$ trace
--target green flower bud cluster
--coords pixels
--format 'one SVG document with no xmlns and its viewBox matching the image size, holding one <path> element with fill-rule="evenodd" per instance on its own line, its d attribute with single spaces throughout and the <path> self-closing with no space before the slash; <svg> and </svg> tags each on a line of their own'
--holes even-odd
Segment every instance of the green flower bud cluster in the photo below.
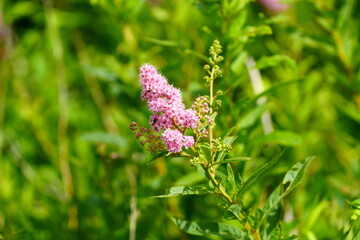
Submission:
<svg viewBox="0 0 360 240">
<path fill-rule="evenodd" d="M 192 158 L 189 160 L 189 164 L 192 166 L 198 166 L 198 165 L 206 163 L 206 161 L 203 156 L 199 155 L 201 156 Z"/>
<path fill-rule="evenodd" d="M 209 60 L 209 64 L 206 64 L 204 67 L 208 75 L 207 74 L 204 78 L 208 84 L 211 80 L 212 81 L 218 77 L 221 77 L 222 75 L 222 70 L 221 70 L 219 65 L 218 64 L 224 59 L 220 54 L 222 51 L 222 46 L 221 46 L 219 41 L 217 40 L 215 40 L 210 48 L 209 52 L 210 54 Z"/>
<path fill-rule="evenodd" d="M 214 152 L 227 151 L 225 152 L 230 152 L 230 151 L 232 147 L 230 144 L 227 144 L 222 142 L 220 137 L 218 138 L 217 138 L 212 141 L 213 145 L 212 151 L 213 150 Z"/>
</svg>

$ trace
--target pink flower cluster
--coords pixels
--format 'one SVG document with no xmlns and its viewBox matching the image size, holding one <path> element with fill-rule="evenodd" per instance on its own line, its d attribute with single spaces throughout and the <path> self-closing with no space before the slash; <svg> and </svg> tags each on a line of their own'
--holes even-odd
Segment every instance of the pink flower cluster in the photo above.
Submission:
<svg viewBox="0 0 360 240">
<path fill-rule="evenodd" d="M 170 129 L 170 128 L 165 130 L 162 136 L 169 151 L 172 152 L 180 152 L 182 151 L 182 147 L 188 148 L 194 145 L 194 139 L 192 136 L 188 136 L 184 135 L 183 134 L 180 130 L 176 129 Z"/>
<path fill-rule="evenodd" d="M 185 109 L 185 105 L 183 103 L 180 90 L 168 84 L 166 78 L 159 74 L 156 68 L 149 64 L 145 64 L 140 69 L 140 82 L 142 89 L 141 98 L 148 101 L 148 105 L 150 110 L 153 114 L 150 119 L 150 123 L 156 132 L 160 132 L 161 130 L 165 130 L 162 135 L 162 137 L 170 152 L 181 152 L 182 147 L 189 148 L 194 144 L 194 138 L 191 136 L 186 136 L 182 133 L 188 128 L 196 128 L 199 118 L 194 110 L 190 109 Z"/>
</svg>

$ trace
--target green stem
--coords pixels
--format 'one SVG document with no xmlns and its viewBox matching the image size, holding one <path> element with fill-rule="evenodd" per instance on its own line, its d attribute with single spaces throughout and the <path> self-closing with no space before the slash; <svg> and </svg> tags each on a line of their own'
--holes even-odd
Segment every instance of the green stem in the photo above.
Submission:
<svg viewBox="0 0 360 240">
<path fill-rule="evenodd" d="M 215 171 L 210 164 L 201 164 L 202 168 L 204 169 L 207 176 L 215 187 L 219 190 L 218 194 L 222 196 L 229 205 L 231 205 L 235 203 L 235 201 L 229 195 L 224 188 L 217 180 L 215 177 Z M 255 240 L 261 240 L 261 238 L 257 230 L 250 225 L 245 219 L 246 219 L 245 213 L 241 213 L 241 214 L 238 219 L 244 222 L 244 226 L 253 236 Z"/>
<path fill-rule="evenodd" d="M 210 117 L 213 113 L 213 85 L 215 70 L 214 66 L 213 65 L 210 77 L 210 97 L 209 101 L 210 109 Z M 213 164 L 213 150 L 212 152 L 213 146 L 213 125 L 209 125 L 209 139 L 211 155 L 211 164 Z"/>
</svg>

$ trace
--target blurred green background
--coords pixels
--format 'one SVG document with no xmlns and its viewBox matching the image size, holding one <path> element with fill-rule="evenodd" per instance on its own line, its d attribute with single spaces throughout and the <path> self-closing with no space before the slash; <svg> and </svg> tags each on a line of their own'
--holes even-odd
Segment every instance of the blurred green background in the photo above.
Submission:
<svg viewBox="0 0 360 240">
<path fill-rule="evenodd" d="M 174 216 L 189 220 L 211 221 L 221 219 L 223 212 L 213 197 L 205 196 L 168 199 L 153 199 L 148 197 L 163 193 L 169 186 L 194 184 L 202 181 L 196 171 L 183 159 L 159 159 L 150 165 L 146 164 L 150 157 L 131 134 L 127 127 L 133 120 L 148 126 L 149 112 L 141 101 L 138 83 L 138 68 L 146 62 L 157 66 L 173 85 L 182 89 L 185 103 L 189 107 L 196 97 L 208 93 L 203 80 L 203 71 L 208 49 L 214 39 L 219 39 L 224 49 L 224 77 L 216 82 L 216 89 L 224 89 L 215 135 L 220 136 L 233 126 L 238 137 L 230 156 L 250 156 L 253 161 L 233 165 L 245 179 L 254 170 L 269 160 L 285 146 L 287 150 L 279 164 L 244 196 L 247 208 L 263 204 L 266 197 L 281 180 L 285 171 L 295 163 L 311 155 L 316 156 L 299 188 L 286 199 L 284 206 L 284 231 L 290 234 L 298 234 L 300 239 L 340 239 L 349 226 L 351 211 L 348 202 L 360 197 L 360 10 L 360 1 L 353 0 L 288 1 L 288 10 L 277 12 L 255 1 L 243 0 L 136 0 L 132 1 L 118 0 L 1 0 L 0 6 L 0 239 L 202 239 L 181 232 L 168 218 Z M 246 62 L 255 58 L 266 92 L 262 94 L 254 93 Z M 261 118 L 265 112 L 270 114 L 273 131 L 265 135 Z M 261 95 L 267 98 L 266 104 L 256 103 Z"/>
</svg>

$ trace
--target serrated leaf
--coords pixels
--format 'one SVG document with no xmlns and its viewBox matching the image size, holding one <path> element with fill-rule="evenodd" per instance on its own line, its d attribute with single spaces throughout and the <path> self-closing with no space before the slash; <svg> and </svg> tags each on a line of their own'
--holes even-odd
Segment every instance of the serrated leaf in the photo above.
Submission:
<svg viewBox="0 0 360 240">
<path fill-rule="evenodd" d="M 179 186 L 177 186 L 169 188 L 164 195 L 155 196 L 152 198 L 165 198 L 178 196 L 189 195 L 197 195 L 210 194 L 215 192 L 214 189 L 202 186 L 198 187 Z"/>
<path fill-rule="evenodd" d="M 281 152 L 274 158 L 270 161 L 264 165 L 247 179 L 244 184 L 239 193 L 239 196 L 250 186 L 254 183 L 256 179 L 267 171 L 278 162 L 285 151 L 285 149 Z"/>
<path fill-rule="evenodd" d="M 314 157 L 307 157 L 304 163 L 300 163 L 300 162 L 297 163 L 286 173 L 284 178 L 282 182 L 273 192 L 269 197 L 267 200 L 263 209 L 264 214 L 263 215 L 260 221 L 258 221 L 258 227 L 263 222 L 265 218 L 267 218 L 274 208 L 278 205 L 280 201 L 290 193 L 294 188 L 298 186 L 303 177 L 305 170 Z"/>
<path fill-rule="evenodd" d="M 244 239 L 247 235 L 245 232 L 238 228 L 234 226 L 226 224 L 216 222 L 214 223 L 204 223 L 192 222 L 178 219 L 174 218 L 171 218 L 175 225 L 179 227 L 182 230 L 190 234 L 200 236 L 217 236 L 222 238 L 223 239 Z"/>
<path fill-rule="evenodd" d="M 117 135 L 111 134 L 104 132 L 93 132 L 91 133 L 87 133 L 80 136 L 80 139 L 83 140 L 91 142 L 98 143 L 110 144 L 115 145 L 121 147 L 126 147 L 127 145 L 127 141 L 122 137 Z"/>
</svg>

